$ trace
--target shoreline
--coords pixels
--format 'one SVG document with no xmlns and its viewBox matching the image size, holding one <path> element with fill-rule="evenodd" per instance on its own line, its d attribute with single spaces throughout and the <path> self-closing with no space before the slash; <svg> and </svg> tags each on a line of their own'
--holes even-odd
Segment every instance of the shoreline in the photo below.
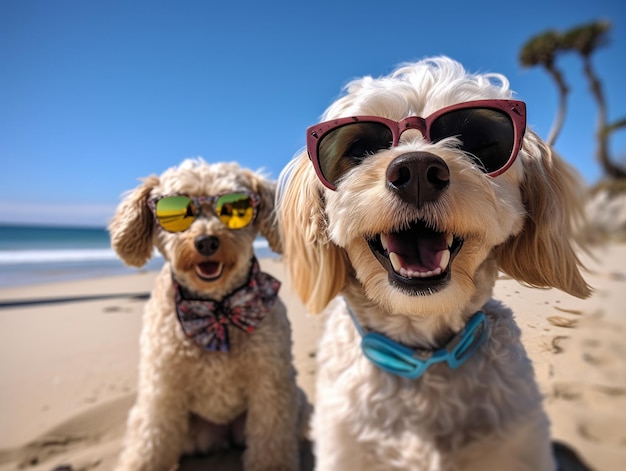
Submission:
<svg viewBox="0 0 626 471">
<path fill-rule="evenodd" d="M 104 279 L 119 276 L 130 276 L 147 272 L 154 272 L 160 270 L 164 262 L 162 258 L 151 258 L 144 267 L 140 268 L 126 266 L 120 260 L 88 261 L 74 262 L 68 261 L 64 262 L 33 264 L 0 264 L 0 290 L 9 289 L 18 289 L 29 286 L 33 287 L 61 283 L 79 281 L 87 279 Z"/>
<path fill-rule="evenodd" d="M 21 304 L 0 308 L 0 375 L 3 379 L 0 399 L 0 471 L 13 470 L 22 465 L 33 471 L 49 471 L 56 466 L 71 464 L 73 470 L 84 469 L 103 471 L 111 469 L 121 446 L 127 412 L 134 400 L 139 354 L 139 335 L 146 294 L 151 291 L 156 270 L 130 274 L 0 288 L 0 303 L 25 301 Z M 495 285 L 494 297 L 513 309 L 523 335 L 523 342 L 532 360 L 550 420 L 554 439 L 567 443 L 595 470 L 621 470 L 626 462 L 626 349 L 622 340 L 626 332 L 626 244 L 594 248 L 596 260 L 583 256 L 590 269 L 587 279 L 595 288 L 594 296 L 586 300 L 579 300 L 559 291 L 527 288 L 502 275 Z M 308 314 L 293 292 L 281 259 L 259 257 L 261 268 L 283 282 L 280 294 L 287 307 L 292 326 L 294 362 L 299 383 L 313 402 L 317 343 L 323 329 L 324 317 Z M 186 461 L 180 470 L 200 469 L 201 459 Z M 215 469 L 240 469 L 231 465 L 219 466 Z"/>
<path fill-rule="evenodd" d="M 22 263 L 9 263 L 8 259 L 0 260 L 0 289 L 47 284 L 52 283 L 77 281 L 82 279 L 105 278 L 159 271 L 165 262 L 161 255 L 157 253 L 141 268 L 127 266 L 115 255 L 111 249 L 106 249 L 110 251 L 110 256 L 100 259 L 85 259 L 59 258 L 61 251 L 51 251 L 55 255 L 54 260 L 38 261 L 34 258 L 34 252 L 29 252 L 28 262 Z M 279 258 L 280 256 L 271 251 L 266 241 L 262 240 L 258 244 L 255 250 L 258 258 Z"/>
</svg>

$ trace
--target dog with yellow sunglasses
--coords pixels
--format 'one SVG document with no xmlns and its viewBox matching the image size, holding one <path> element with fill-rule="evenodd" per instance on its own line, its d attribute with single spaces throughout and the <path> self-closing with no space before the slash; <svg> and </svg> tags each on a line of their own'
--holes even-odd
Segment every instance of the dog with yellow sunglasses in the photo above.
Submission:
<svg viewBox="0 0 626 471">
<path fill-rule="evenodd" d="M 274 251 L 280 252 L 280 243 L 273 217 L 275 183 L 234 163 L 207 163 L 201 159 L 188 159 L 158 176 L 147 177 L 121 201 L 109 226 L 112 246 L 127 265 L 141 267 L 150 259 L 156 246 L 167 262 L 158 276 L 144 313 L 140 347 L 140 367 L 137 400 L 129 415 L 124 447 L 117 467 L 118 471 L 165 471 L 175 467 L 182 454 L 205 452 L 231 445 L 244 446 L 243 463 L 245 470 L 299 470 L 299 440 L 305 437 L 310 405 L 296 383 L 291 350 L 291 331 L 285 308 L 277 294 L 281 282 L 260 270 L 254 254 L 253 242 L 259 233 L 265 237 Z"/>
</svg>

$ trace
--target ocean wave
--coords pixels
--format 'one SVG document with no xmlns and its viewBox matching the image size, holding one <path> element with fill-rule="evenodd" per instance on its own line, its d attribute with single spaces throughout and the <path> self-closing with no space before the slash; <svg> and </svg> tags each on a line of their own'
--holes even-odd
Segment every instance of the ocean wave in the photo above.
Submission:
<svg viewBox="0 0 626 471">
<path fill-rule="evenodd" d="M 69 249 L 65 250 L 34 250 L 12 251 L 0 251 L 0 265 L 15 264 L 33 264 L 50 263 L 71 262 L 92 261 L 115 260 L 119 258 L 115 252 L 111 249 Z"/>
<path fill-rule="evenodd" d="M 119 260 L 118 256 L 111 248 L 105 249 L 81 249 L 29 250 L 0 251 L 0 265 L 29 264 L 81 262 Z M 267 251 L 269 248 L 267 240 L 256 240 L 254 243 L 255 250 L 262 251 Z M 155 249 L 154 257 L 162 257 Z"/>
</svg>

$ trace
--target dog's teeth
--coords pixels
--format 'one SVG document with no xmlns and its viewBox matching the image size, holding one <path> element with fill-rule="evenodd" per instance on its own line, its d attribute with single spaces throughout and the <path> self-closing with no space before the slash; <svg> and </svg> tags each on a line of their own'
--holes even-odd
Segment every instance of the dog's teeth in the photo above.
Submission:
<svg viewBox="0 0 626 471">
<path fill-rule="evenodd" d="M 441 251 L 441 256 L 440 263 L 438 268 L 440 271 L 444 271 L 447 267 L 450 261 L 450 251 L 446 249 L 446 250 Z"/>
<path fill-rule="evenodd" d="M 387 235 L 385 234 L 381 234 L 380 237 L 381 244 L 383 248 L 386 252 L 388 252 Z"/>
<path fill-rule="evenodd" d="M 436 276 L 441 274 L 443 270 L 439 266 L 435 269 L 430 271 L 424 272 L 416 272 L 411 270 L 407 270 L 403 268 L 399 273 L 403 276 L 409 278 L 426 278 Z"/>
<path fill-rule="evenodd" d="M 406 269 L 403 268 L 400 260 L 398 256 L 395 252 L 391 252 L 390 254 L 389 252 L 389 258 L 393 267 L 395 271 L 403 276 L 407 276 L 402 273 L 403 270 L 406 274 Z"/>
<path fill-rule="evenodd" d="M 447 242 L 447 247 L 451 247 L 454 239 L 453 234 L 449 233 L 447 235 L 446 244 Z"/>
<path fill-rule="evenodd" d="M 389 259 L 395 272 L 406 278 L 426 278 L 440 275 L 445 271 L 449 263 L 451 255 L 449 250 L 446 249 L 441 251 L 440 262 L 439 266 L 435 269 L 423 272 L 411 270 L 404 267 L 399 256 L 394 252 L 389 252 Z"/>
<path fill-rule="evenodd" d="M 447 249 L 443 255 L 442 253 L 442 262 L 446 262 L 445 265 L 436 268 L 425 272 L 415 271 L 403 267 L 400 258 L 397 254 L 393 252 L 389 253 L 389 258 L 391 262 L 393 268 L 395 272 L 406 278 L 426 278 L 435 276 L 439 275 L 444 271 L 447 266 L 446 260 L 449 261 L 450 257 L 449 251 Z"/>
</svg>

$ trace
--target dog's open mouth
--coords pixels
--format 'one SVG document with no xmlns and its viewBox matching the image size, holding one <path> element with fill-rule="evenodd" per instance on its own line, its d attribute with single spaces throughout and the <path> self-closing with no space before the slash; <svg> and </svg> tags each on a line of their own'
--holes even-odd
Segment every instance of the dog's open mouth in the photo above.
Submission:
<svg viewBox="0 0 626 471">
<path fill-rule="evenodd" d="M 206 261 L 208 262 L 203 262 L 196 265 L 196 273 L 198 277 L 205 281 L 213 281 L 219 278 L 222 274 L 224 266 L 222 262 L 210 261 Z"/>
<path fill-rule="evenodd" d="M 404 290 L 417 295 L 431 294 L 443 288 L 449 281 L 451 274 L 450 268 L 463 243 L 462 239 L 450 233 L 442 232 L 430 227 L 422 219 L 411 223 L 407 229 L 380 234 L 367 240 L 372 252 L 387 271 L 391 282 Z"/>
</svg>

